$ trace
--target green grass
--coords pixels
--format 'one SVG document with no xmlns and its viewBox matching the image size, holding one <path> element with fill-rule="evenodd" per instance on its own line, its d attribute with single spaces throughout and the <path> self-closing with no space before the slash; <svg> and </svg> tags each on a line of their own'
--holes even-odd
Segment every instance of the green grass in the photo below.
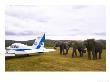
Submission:
<svg viewBox="0 0 110 82">
<path fill-rule="evenodd" d="M 28 57 L 24 56 L 26 57 L 19 57 L 9 58 L 5 60 L 5 70 L 8 71 L 106 71 L 106 50 L 103 50 L 102 57 L 102 59 L 92 60 L 88 60 L 87 58 L 87 54 L 84 54 L 84 57 L 78 57 L 72 58 L 71 55 L 72 51 L 70 50 L 69 49 L 69 54 L 68 56 L 62 55 L 59 54 L 59 50 L 57 48 L 57 51 L 53 52 L 46 53 L 40 54 L 35 54 Z"/>
</svg>

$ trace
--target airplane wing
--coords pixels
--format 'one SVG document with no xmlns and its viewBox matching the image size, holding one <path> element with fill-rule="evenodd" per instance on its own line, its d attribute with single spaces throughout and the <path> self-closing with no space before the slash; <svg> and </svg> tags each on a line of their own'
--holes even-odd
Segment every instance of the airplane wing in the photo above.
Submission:
<svg viewBox="0 0 110 82">
<path fill-rule="evenodd" d="M 57 50 L 53 49 L 49 49 L 43 48 L 45 49 L 37 49 L 31 50 L 27 50 L 24 52 L 31 54 L 29 53 L 33 53 L 46 52 L 52 52 Z"/>
<path fill-rule="evenodd" d="M 54 49 L 44 49 L 43 53 L 44 52 L 52 52 L 57 50 Z"/>
</svg>

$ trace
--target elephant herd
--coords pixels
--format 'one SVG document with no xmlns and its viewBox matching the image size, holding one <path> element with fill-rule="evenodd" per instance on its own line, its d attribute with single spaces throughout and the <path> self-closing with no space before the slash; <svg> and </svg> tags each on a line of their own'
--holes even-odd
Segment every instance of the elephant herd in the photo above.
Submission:
<svg viewBox="0 0 110 82">
<path fill-rule="evenodd" d="M 67 42 L 62 42 L 64 41 L 57 43 L 56 43 L 55 47 L 60 47 L 60 54 L 64 55 L 68 55 L 69 48 L 71 47 L 72 49 L 72 58 L 75 58 L 73 57 L 78 56 L 77 53 L 77 49 L 81 58 L 82 56 L 83 58 L 83 54 L 87 52 L 88 54 L 88 59 L 93 59 L 93 60 L 97 59 L 97 54 L 98 56 L 98 58 L 101 59 L 102 49 L 103 49 L 102 44 L 100 41 L 97 41 L 93 39 L 88 39 L 84 41 L 81 41 L 77 42 L 79 41 L 71 43 Z"/>
</svg>

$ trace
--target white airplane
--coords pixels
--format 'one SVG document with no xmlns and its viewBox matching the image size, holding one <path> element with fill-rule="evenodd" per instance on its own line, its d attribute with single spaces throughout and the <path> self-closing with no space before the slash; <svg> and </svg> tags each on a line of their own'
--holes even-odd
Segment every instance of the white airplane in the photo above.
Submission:
<svg viewBox="0 0 110 82">
<path fill-rule="evenodd" d="M 44 46 L 45 36 L 44 32 L 41 36 L 36 38 L 32 46 L 28 46 L 20 43 L 14 43 L 10 46 L 6 48 L 6 51 L 5 56 L 9 56 L 22 55 L 27 54 L 28 55 L 34 53 L 46 52 L 57 51 L 54 49 L 46 49 Z"/>
</svg>

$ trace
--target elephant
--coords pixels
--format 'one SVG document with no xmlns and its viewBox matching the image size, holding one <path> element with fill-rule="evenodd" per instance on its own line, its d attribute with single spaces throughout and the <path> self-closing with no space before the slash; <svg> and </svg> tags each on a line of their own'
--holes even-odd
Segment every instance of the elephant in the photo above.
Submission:
<svg viewBox="0 0 110 82">
<path fill-rule="evenodd" d="M 60 54 L 62 54 L 65 55 L 63 54 L 67 55 L 68 53 L 68 49 L 69 51 L 70 46 L 68 42 L 62 42 L 64 41 L 56 43 L 55 47 L 60 47 Z M 66 54 L 65 52 L 66 49 Z"/>
<path fill-rule="evenodd" d="M 75 54 L 77 57 L 77 53 L 76 51 L 77 49 L 80 55 L 80 57 L 83 57 L 83 53 L 85 53 L 86 52 L 85 47 L 84 45 L 83 47 L 83 42 L 82 41 L 79 41 L 72 43 L 72 48 L 73 48 L 72 52 L 72 56 L 73 58 Z"/>
<path fill-rule="evenodd" d="M 84 41 L 84 45 L 86 46 L 88 54 L 88 59 L 91 59 L 91 56 L 93 56 L 94 61 L 96 58 L 97 60 L 97 55 L 99 52 L 99 59 L 101 59 L 101 56 L 103 47 L 101 42 L 99 41 L 94 40 L 96 39 L 88 39 Z M 92 54 L 93 55 L 91 55 L 91 54 Z"/>
</svg>

